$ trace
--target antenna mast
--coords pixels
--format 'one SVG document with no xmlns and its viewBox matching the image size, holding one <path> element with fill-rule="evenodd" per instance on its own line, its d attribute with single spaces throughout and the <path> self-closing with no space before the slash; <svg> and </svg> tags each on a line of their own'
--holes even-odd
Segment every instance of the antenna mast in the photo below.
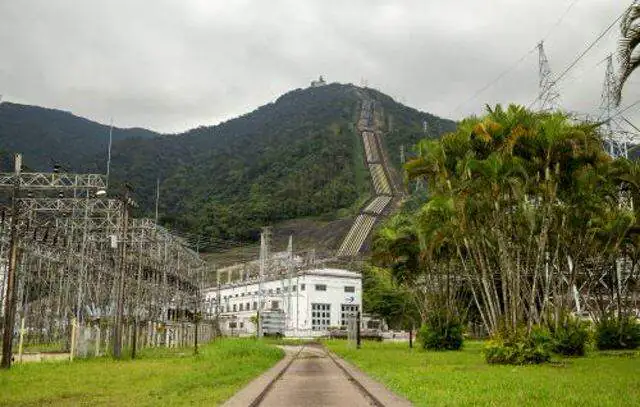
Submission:
<svg viewBox="0 0 640 407">
<path fill-rule="evenodd" d="M 106 181 L 106 188 L 108 191 L 109 185 L 110 175 L 111 157 L 112 145 L 113 123 L 113 117 L 111 120 L 109 133 L 108 154 L 107 164 Z"/>
</svg>

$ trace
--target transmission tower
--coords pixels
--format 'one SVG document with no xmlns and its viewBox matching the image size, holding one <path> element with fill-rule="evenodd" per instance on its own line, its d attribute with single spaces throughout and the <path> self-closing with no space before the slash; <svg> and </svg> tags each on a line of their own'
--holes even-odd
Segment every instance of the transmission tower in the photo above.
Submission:
<svg viewBox="0 0 640 407">
<path fill-rule="evenodd" d="M 616 78 L 613 65 L 613 56 L 608 55 L 605 76 L 601 98 L 600 113 L 600 120 L 604 122 L 603 126 L 605 134 L 605 138 L 607 150 L 613 158 L 621 157 L 628 158 L 628 138 L 622 127 L 613 116 L 615 111 L 615 96 Z"/>
<path fill-rule="evenodd" d="M 552 71 L 551 71 L 548 59 L 544 50 L 544 44 L 542 41 L 538 44 L 539 62 L 539 93 L 538 97 L 539 105 L 541 111 L 551 111 L 559 108 L 559 94 L 556 88 L 556 84 L 552 77 Z"/>
</svg>

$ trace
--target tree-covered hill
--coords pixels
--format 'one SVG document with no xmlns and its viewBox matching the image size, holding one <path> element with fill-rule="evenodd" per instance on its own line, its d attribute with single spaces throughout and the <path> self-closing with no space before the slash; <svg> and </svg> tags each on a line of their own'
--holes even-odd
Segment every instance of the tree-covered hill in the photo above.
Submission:
<svg viewBox="0 0 640 407">
<path fill-rule="evenodd" d="M 214 126 L 204 126 L 176 135 L 161 135 L 141 129 L 115 130 L 112 157 L 112 185 L 116 187 L 127 181 L 133 186 L 141 214 L 151 214 L 154 206 L 156 179 L 161 183 L 160 213 L 162 222 L 182 230 L 223 239 L 255 239 L 260 226 L 290 219 L 313 217 L 329 220 L 352 214 L 370 193 L 369 176 L 364 164 L 362 143 L 354 128 L 362 97 L 375 99 L 384 114 L 384 121 L 390 130 L 384 140 L 391 153 L 391 161 L 397 165 L 399 144 L 409 146 L 424 136 L 421 125 L 425 119 L 434 136 L 455 128 L 455 123 L 400 105 L 382 93 L 349 85 L 332 84 L 322 87 L 293 90 L 245 115 Z M 28 167 L 48 171 L 55 160 L 73 171 L 105 172 L 108 127 L 59 111 L 6 103 L 0 106 L 0 149 L 6 152 L 23 152 Z"/>
<path fill-rule="evenodd" d="M 58 110 L 26 105 L 5 102 L 0 105 L 0 148 L 2 152 L 2 169 L 12 168 L 11 161 L 11 153 L 20 152 L 24 155 L 24 162 L 27 167 L 48 172 L 54 163 L 60 164 L 63 168 L 76 169 L 79 163 L 89 162 L 99 158 L 101 162 L 95 164 L 104 167 L 106 163 L 109 137 L 109 126 L 101 124 L 76 116 L 71 113 Z M 160 136 L 158 134 L 148 130 L 137 128 L 127 129 L 113 128 L 113 140 L 116 141 L 133 138 L 147 139 Z"/>
</svg>

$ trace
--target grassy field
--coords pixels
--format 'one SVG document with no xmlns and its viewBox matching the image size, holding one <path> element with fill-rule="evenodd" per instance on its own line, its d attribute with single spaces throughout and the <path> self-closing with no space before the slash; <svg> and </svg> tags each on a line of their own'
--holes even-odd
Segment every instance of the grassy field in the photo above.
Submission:
<svg viewBox="0 0 640 407">
<path fill-rule="evenodd" d="M 480 342 L 465 343 L 465 350 L 458 352 L 427 352 L 417 349 L 409 350 L 407 344 L 365 342 L 359 351 L 349 347 L 345 341 L 327 341 L 327 346 L 336 353 L 353 363 L 397 393 L 404 396 L 418 406 L 623 406 L 640 405 L 640 353 L 604 353 L 594 352 L 583 358 L 559 359 L 550 364 L 539 366 L 494 366 L 486 364 L 481 353 L 482 346 Z"/>
<path fill-rule="evenodd" d="M 42 405 L 65 406 L 87 405 L 132 406 L 217 405 L 230 397 L 253 378 L 273 365 L 284 356 L 280 349 L 252 340 L 232 340 L 222 339 L 201 348 L 200 356 L 193 356 L 192 349 L 145 349 L 138 360 L 117 361 L 105 358 L 78 360 L 72 362 L 57 362 L 16 365 L 9 371 L 0 371 L 0 405 L 23 406 L 38 406 Z"/>
</svg>

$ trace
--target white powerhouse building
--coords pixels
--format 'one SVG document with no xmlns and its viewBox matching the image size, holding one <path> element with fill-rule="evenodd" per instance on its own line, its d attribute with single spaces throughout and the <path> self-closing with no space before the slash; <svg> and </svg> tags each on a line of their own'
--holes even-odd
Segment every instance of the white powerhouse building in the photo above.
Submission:
<svg viewBox="0 0 640 407">
<path fill-rule="evenodd" d="M 263 327 L 265 334 L 279 332 L 289 337 L 305 337 L 326 335 L 330 327 L 346 327 L 348 318 L 362 308 L 362 281 L 359 273 L 341 269 L 325 268 L 315 268 L 294 273 L 289 277 L 265 277 L 261 284 L 257 279 L 235 282 L 204 290 L 206 311 L 214 316 L 219 305 L 220 328 L 227 334 L 255 334 L 257 328 L 255 324 L 259 303 L 262 302 Z"/>
</svg>

